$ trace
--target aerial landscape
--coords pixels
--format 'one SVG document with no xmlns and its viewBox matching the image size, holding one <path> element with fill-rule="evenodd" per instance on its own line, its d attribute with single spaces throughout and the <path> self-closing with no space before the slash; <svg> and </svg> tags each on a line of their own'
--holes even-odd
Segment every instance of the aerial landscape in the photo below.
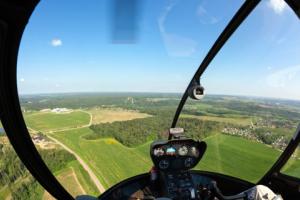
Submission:
<svg viewBox="0 0 300 200">
<path fill-rule="evenodd" d="M 23 32 L 18 33 L 20 43 L 4 46 L 17 48 L 4 54 L 19 52 L 14 63 L 17 67 L 15 74 L 16 90 L 10 90 L 12 86 L 4 88 L 18 93 L 22 116 L 33 143 L 48 167 L 64 188 L 74 197 L 83 194 L 98 196 L 114 185 L 136 175 L 149 172 L 153 166 L 150 156 L 150 146 L 154 140 L 167 139 L 177 107 L 186 89 L 189 96 L 175 126 L 183 128 L 186 137 L 205 142 L 208 148 L 199 163 L 192 169 L 228 175 L 255 184 L 268 172 L 300 129 L 300 95 L 299 91 L 300 55 L 299 18 L 284 0 L 263 0 L 255 7 L 253 1 L 233 0 L 229 2 L 223 1 L 194 0 L 190 1 L 167 0 L 163 1 L 131 1 L 123 6 L 113 1 L 77 1 L 71 4 L 67 1 L 40 1 L 32 13 Z M 0 200 L 51 200 L 55 199 L 34 178 L 21 161 L 11 145 L 7 135 L 24 133 L 6 133 L 0 120 Z M 298 184 L 284 182 L 278 192 L 294 190 L 299 193 L 300 167 L 300 144 L 280 172 Z M 124 28 L 128 22 L 129 29 L 120 30 L 120 35 L 131 33 L 132 38 L 118 39 L 118 28 Z M 200 88 L 204 98 L 198 101 L 193 99 L 197 93 L 196 87 Z M 277 187 L 270 180 L 259 184 L 272 185 L 271 190 Z M 249 8 L 249 13 L 238 11 L 242 8 Z M 0 113 L 3 120 L 13 120 Z M 8 1 L 9 7 L 19 5 Z M 11 95 L 2 95 L 3 101 Z M 122 10 L 130 15 L 124 17 Z M 132 4 L 136 14 L 130 9 Z M 14 82 L 6 81 L 4 85 Z M 2 74 L 3 78 L 11 78 Z"/>
<path fill-rule="evenodd" d="M 113 185 L 125 179 L 135 175 L 148 172 L 152 165 L 149 155 L 149 146 L 153 140 L 166 138 L 167 132 L 180 99 L 180 94 L 146 93 L 70 93 L 66 94 L 53 94 L 27 95 L 21 96 L 20 101 L 24 118 L 32 139 L 44 160 L 63 186 L 74 196 L 81 194 L 91 194 L 97 196 Z M 300 116 L 300 102 L 289 100 L 239 96 L 217 95 L 208 95 L 201 101 L 188 100 L 178 122 L 178 127 L 183 127 L 187 136 L 196 139 L 206 141 L 208 148 L 203 158 L 196 168 L 201 170 L 217 172 L 236 177 L 255 183 L 267 172 L 287 145 L 292 137 L 297 127 Z M 11 156 L 1 157 L 0 174 L 0 195 L 1 199 L 20 199 L 20 195 L 25 199 L 53 199 L 29 174 L 19 160 L 9 145 L 7 138 L 3 135 L 1 139 L 1 152 Z M 299 176 L 300 162 L 297 150 L 284 168 L 283 173 L 293 176 Z M 10 184 L 6 185 L 8 179 Z"/>
</svg>

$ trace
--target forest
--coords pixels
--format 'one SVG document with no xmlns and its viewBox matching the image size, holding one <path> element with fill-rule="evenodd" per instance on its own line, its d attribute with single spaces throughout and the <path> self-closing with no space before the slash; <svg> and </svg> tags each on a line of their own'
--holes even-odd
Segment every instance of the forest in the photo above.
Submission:
<svg viewBox="0 0 300 200">
<path fill-rule="evenodd" d="M 159 116 L 155 116 L 142 119 L 137 119 L 128 121 L 108 123 L 93 125 L 90 127 L 95 133 L 84 136 L 84 138 L 89 139 L 94 139 L 106 137 L 112 137 L 114 138 L 124 145 L 131 147 L 134 146 L 139 145 L 151 140 L 158 139 L 167 138 L 167 136 L 170 124 L 170 120 L 164 117 Z M 221 123 L 210 121 L 204 122 L 197 119 L 183 119 L 179 122 L 178 126 L 184 128 L 186 136 L 191 137 L 195 139 L 202 139 L 208 136 L 216 131 L 221 131 L 223 126 Z"/>
<path fill-rule="evenodd" d="M 10 145 L 1 143 L 0 146 L 0 188 L 5 188 L 7 192 L 11 193 L 11 199 L 16 200 L 25 200 L 23 199 L 32 200 L 41 199 L 44 190 L 39 184 L 31 175 L 24 165 L 20 160 Z M 52 149 L 46 150 L 38 149 L 41 156 L 46 163 L 50 170 L 54 173 L 66 167 L 68 163 L 76 159 L 73 155 L 62 149 Z"/>
</svg>

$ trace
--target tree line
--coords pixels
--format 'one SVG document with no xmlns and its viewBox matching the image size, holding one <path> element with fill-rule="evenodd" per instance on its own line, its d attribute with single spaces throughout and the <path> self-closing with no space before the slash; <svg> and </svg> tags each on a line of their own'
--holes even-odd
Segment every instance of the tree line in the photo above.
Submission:
<svg viewBox="0 0 300 200">
<path fill-rule="evenodd" d="M 12 148 L 12 147 L 7 144 L 0 144 L 0 188 L 7 187 L 11 194 L 12 200 L 34 200 L 42 198 L 43 190 L 39 184 L 31 175 Z M 68 163 L 76 159 L 73 155 L 66 151 L 62 149 L 53 149 L 45 150 L 39 149 L 39 153 L 51 171 L 55 172 L 65 168 Z"/>
<path fill-rule="evenodd" d="M 95 139 L 108 137 L 112 137 L 114 138 L 124 145 L 131 147 L 137 145 L 142 144 L 150 140 L 165 138 L 166 140 L 166 134 L 169 130 L 171 121 L 169 119 L 159 115 L 151 117 L 142 119 L 136 119 L 127 121 L 108 123 L 93 125 L 90 128 L 95 132 L 92 134 L 86 135 L 84 139 Z M 185 129 L 185 134 L 189 137 L 200 140 L 212 134 L 217 132 L 221 132 L 224 125 L 221 123 L 210 121 L 202 121 L 197 119 L 185 118 L 181 118 L 178 123 L 178 127 L 181 127 Z"/>
</svg>

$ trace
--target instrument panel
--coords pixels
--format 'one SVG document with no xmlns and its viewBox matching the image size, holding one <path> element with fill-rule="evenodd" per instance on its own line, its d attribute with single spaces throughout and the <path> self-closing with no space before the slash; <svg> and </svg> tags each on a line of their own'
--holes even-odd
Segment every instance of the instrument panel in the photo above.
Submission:
<svg viewBox="0 0 300 200">
<path fill-rule="evenodd" d="M 151 146 L 150 153 L 152 160 L 155 166 L 160 170 L 187 170 L 192 168 L 197 165 L 199 161 L 202 157 L 206 149 L 206 143 L 202 141 L 202 142 L 195 141 L 191 139 L 177 139 L 179 140 L 161 141 L 157 141 L 153 142 Z"/>
</svg>

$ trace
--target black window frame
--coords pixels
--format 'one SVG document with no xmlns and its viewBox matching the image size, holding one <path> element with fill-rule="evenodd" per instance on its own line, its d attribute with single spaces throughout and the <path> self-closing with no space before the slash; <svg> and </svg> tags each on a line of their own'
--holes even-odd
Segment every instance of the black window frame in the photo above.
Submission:
<svg viewBox="0 0 300 200">
<path fill-rule="evenodd" d="M 57 180 L 48 168 L 42 159 L 32 141 L 23 118 L 20 106 L 17 86 L 16 75 L 18 51 L 23 32 L 30 17 L 39 0 L 2 0 L 0 3 L 0 116 L 4 128 L 10 141 L 18 156 L 30 172 L 43 187 L 53 196 L 58 199 L 70 200 L 74 199 Z M 215 56 L 234 32 L 244 20 L 254 9 L 261 0 L 246 0 L 238 11 L 218 38 L 200 65 L 191 81 L 199 78 Z M 284 164 L 289 158 L 300 141 L 299 129 L 294 138 L 280 157 L 270 170 L 259 183 L 263 183 L 269 180 L 275 173 L 279 171 Z M 173 122 L 171 126 L 175 127 L 180 113 L 188 96 L 186 90 L 177 109 Z M 294 0 L 285 0 L 298 16 L 300 19 L 300 1 Z"/>
</svg>

